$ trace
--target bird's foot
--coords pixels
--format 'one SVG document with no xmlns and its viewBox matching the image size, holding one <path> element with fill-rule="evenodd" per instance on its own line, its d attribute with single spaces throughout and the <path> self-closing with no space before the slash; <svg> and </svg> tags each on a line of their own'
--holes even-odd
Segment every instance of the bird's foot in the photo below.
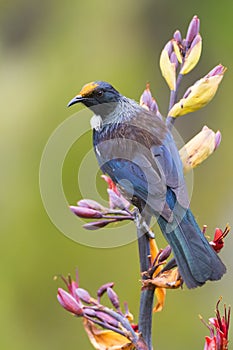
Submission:
<svg viewBox="0 0 233 350">
<path fill-rule="evenodd" d="M 155 238 L 155 236 L 151 229 L 150 228 L 147 224 L 145 220 L 142 216 L 137 208 L 135 208 L 132 214 L 134 218 L 134 221 L 138 229 L 147 235 L 148 238 Z"/>
</svg>

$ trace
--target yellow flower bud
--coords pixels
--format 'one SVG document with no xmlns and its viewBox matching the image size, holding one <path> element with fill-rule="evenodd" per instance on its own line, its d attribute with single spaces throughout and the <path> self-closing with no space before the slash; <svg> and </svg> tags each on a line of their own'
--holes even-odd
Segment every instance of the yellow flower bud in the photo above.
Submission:
<svg viewBox="0 0 233 350">
<path fill-rule="evenodd" d="M 171 117 L 178 117 L 197 110 L 203 107 L 209 103 L 215 95 L 219 85 L 223 77 L 224 71 L 225 73 L 226 68 L 220 65 L 215 67 L 211 72 L 201 79 L 199 80 L 192 86 L 187 90 L 182 99 L 175 104 L 171 109 L 168 114 Z"/>
<path fill-rule="evenodd" d="M 170 61 L 169 53 L 171 42 L 169 42 L 162 51 L 161 53 L 160 60 L 160 67 L 162 74 L 168 85 L 170 89 L 171 90 L 175 90 L 176 86 L 176 65 Z"/>
<path fill-rule="evenodd" d="M 220 145 L 221 135 L 219 131 L 215 132 L 206 126 L 204 126 L 202 130 L 193 138 L 186 144 L 184 146 L 179 152 L 183 165 L 184 172 L 187 172 L 201 163 L 213 153 L 215 149 Z"/>
<path fill-rule="evenodd" d="M 172 41 L 173 45 L 173 48 L 177 58 L 178 62 L 181 63 L 183 62 L 183 60 L 180 50 L 179 46 L 176 40 L 174 40 Z"/>
<path fill-rule="evenodd" d="M 182 68 L 180 72 L 183 76 L 184 75 L 190 72 L 197 64 L 200 58 L 202 49 L 202 40 L 200 34 L 197 34 L 197 35 L 193 41 L 193 42 L 184 59 L 184 63 Z"/>
</svg>

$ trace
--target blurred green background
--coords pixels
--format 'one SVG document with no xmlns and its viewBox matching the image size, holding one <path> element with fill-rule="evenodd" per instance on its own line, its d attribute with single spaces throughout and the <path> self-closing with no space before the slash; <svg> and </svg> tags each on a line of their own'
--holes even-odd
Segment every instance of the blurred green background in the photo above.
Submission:
<svg viewBox="0 0 233 350">
<path fill-rule="evenodd" d="M 55 128 L 75 111 L 66 109 L 66 104 L 79 90 L 84 83 L 97 79 L 109 81 L 125 95 L 138 99 L 148 79 L 162 112 L 166 113 L 168 98 L 168 89 L 160 74 L 158 62 L 161 49 L 178 27 L 182 31 L 183 37 L 193 15 L 197 14 L 201 20 L 201 32 L 203 39 L 203 52 L 199 65 L 190 76 L 190 82 L 202 76 L 218 63 L 224 64 L 228 70 L 215 99 L 202 111 L 177 120 L 177 127 L 184 139 L 188 140 L 206 124 L 215 130 L 220 129 L 223 136 L 221 147 L 215 154 L 195 171 L 194 191 L 192 199 L 192 207 L 200 225 L 207 224 L 210 235 L 216 226 L 224 228 L 227 222 L 232 223 L 233 197 L 232 180 L 233 163 L 232 158 L 232 132 L 233 128 L 232 107 L 233 56 L 232 27 L 233 2 L 225 0 L 220 1 L 175 1 L 153 0 L 139 1 L 131 0 L 106 1 L 34 1 L 24 0 L 6 1 L 0 0 L 0 35 L 1 143 L 1 215 L 0 274 L 1 278 L 0 299 L 0 349 L 92 349 L 83 329 L 81 320 L 76 319 L 62 309 L 56 301 L 57 286 L 62 285 L 61 281 L 53 281 L 53 276 L 60 273 L 74 273 L 77 266 L 82 286 L 94 294 L 100 285 L 109 281 L 115 281 L 116 289 L 122 301 L 127 300 L 133 313 L 137 316 L 140 285 L 136 242 L 115 249 L 96 249 L 80 245 L 68 239 L 52 224 L 43 207 L 39 187 L 39 165 L 44 146 Z M 165 310 L 161 313 L 154 315 L 153 333 L 156 349 L 202 349 L 208 331 L 198 319 L 198 313 L 207 318 L 214 315 L 215 304 L 221 294 L 226 304 L 233 304 L 232 282 L 233 278 L 233 242 L 230 234 L 221 255 L 228 268 L 228 274 L 220 281 L 195 290 L 172 291 L 168 293 Z M 75 157 L 75 153 L 66 162 L 64 172 L 64 186 L 69 202 L 74 204 L 80 197 L 77 185 L 77 169 L 72 167 Z M 90 144 L 90 135 L 84 139 L 83 149 Z M 100 191 L 105 191 L 102 183 Z"/>
</svg>

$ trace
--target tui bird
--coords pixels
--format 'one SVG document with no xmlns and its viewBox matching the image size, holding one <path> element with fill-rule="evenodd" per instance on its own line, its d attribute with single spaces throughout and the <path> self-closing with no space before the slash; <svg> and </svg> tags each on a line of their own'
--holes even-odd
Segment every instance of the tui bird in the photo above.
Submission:
<svg viewBox="0 0 233 350">
<path fill-rule="evenodd" d="M 91 122 L 93 130 L 93 143 L 96 156 L 101 169 L 104 173 L 108 174 L 124 196 L 136 206 L 145 220 L 152 215 L 156 217 L 161 230 L 172 249 L 181 275 L 188 288 L 194 288 L 202 285 L 208 280 L 219 280 L 226 271 L 226 268 L 201 231 L 189 207 L 189 201 L 183 173 L 183 169 L 178 150 L 171 134 L 163 120 L 154 113 L 145 109 L 133 100 L 122 95 L 107 82 L 97 81 L 88 84 L 83 87 L 78 95 L 69 102 L 68 106 L 81 102 L 93 111 L 94 115 Z"/>
</svg>

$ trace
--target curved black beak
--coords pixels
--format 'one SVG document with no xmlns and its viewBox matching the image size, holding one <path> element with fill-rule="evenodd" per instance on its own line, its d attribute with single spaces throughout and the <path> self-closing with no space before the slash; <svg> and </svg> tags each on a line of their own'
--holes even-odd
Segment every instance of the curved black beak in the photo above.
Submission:
<svg viewBox="0 0 233 350">
<path fill-rule="evenodd" d="M 70 101 L 69 102 L 67 105 L 67 107 L 69 107 L 75 104 L 83 101 L 84 99 L 82 95 L 78 95 L 76 96 Z"/>
</svg>

